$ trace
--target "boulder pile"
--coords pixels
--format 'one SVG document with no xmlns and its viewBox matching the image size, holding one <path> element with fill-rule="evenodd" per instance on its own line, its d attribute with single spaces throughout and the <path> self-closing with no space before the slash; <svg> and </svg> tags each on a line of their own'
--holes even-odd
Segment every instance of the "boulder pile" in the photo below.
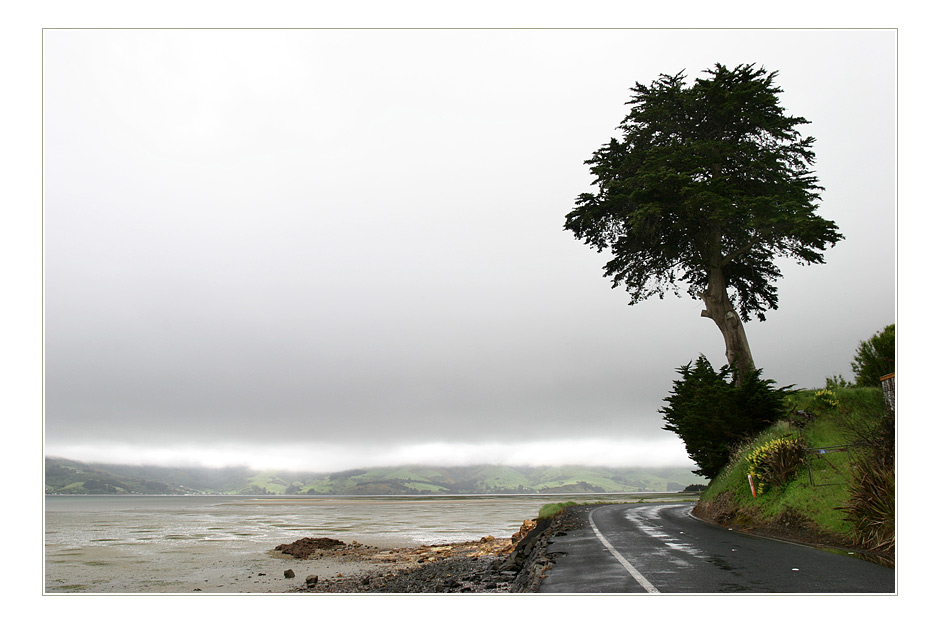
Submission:
<svg viewBox="0 0 941 625">
<path fill-rule="evenodd" d="M 369 575 L 308 578 L 294 592 L 343 593 L 381 593 L 520 592 L 513 584 L 518 576 L 525 578 L 538 577 L 524 567 L 527 557 L 515 554 L 521 543 L 532 543 L 534 537 L 530 535 L 539 526 L 536 521 L 525 521 L 512 538 L 496 538 L 488 535 L 476 541 L 383 550 L 353 542 L 349 545 L 338 540 L 327 538 L 303 538 L 292 543 L 277 546 L 274 551 L 296 559 L 328 558 L 337 560 L 367 562 L 377 566 Z M 531 547 L 526 549 L 527 556 L 533 551 Z"/>
</svg>

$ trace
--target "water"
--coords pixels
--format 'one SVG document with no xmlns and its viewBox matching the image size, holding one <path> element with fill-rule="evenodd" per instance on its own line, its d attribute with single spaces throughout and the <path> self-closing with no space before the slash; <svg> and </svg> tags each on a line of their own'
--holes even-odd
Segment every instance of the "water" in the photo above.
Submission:
<svg viewBox="0 0 941 625">
<path fill-rule="evenodd" d="M 535 518 L 543 504 L 564 501 L 628 501 L 623 495 L 553 495 L 390 497 L 252 497 L 206 496 L 169 497 L 149 496 L 46 496 L 45 501 L 45 592 L 50 593 L 72 592 L 93 593 L 288 592 L 297 582 L 283 578 L 284 568 L 292 567 L 302 581 L 306 574 L 356 573 L 355 568 L 322 570 L 323 564 L 312 561 L 285 561 L 269 554 L 274 547 L 305 537 L 328 537 L 385 548 L 477 540 L 485 536 L 510 537 L 525 520 Z"/>
</svg>

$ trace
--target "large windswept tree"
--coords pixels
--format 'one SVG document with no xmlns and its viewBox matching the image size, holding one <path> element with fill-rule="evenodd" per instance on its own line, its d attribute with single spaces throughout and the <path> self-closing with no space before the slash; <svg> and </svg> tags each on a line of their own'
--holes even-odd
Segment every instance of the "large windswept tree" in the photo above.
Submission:
<svg viewBox="0 0 941 625">
<path fill-rule="evenodd" d="M 631 295 L 631 304 L 685 288 L 690 295 L 701 298 L 706 306 L 701 315 L 713 320 L 724 336 L 727 360 L 740 374 L 756 368 L 742 323 L 754 317 L 764 321 L 766 311 L 777 308 L 777 257 L 792 257 L 802 264 L 824 263 L 822 250 L 842 239 L 835 224 L 815 214 L 821 189 L 811 168 L 814 162 L 813 137 L 803 137 L 797 128 L 809 121 L 785 114 L 774 81 L 777 74 L 750 64 L 729 69 L 719 63 L 687 86 L 685 74 L 662 75 L 648 87 L 637 82 L 628 103 L 632 109 L 618 128 L 623 134 L 600 148 L 588 161 L 597 191 L 578 196 L 575 208 L 566 217 L 565 228 L 599 252 L 608 251 L 613 256 L 603 269 L 616 287 L 623 286 Z"/>
</svg>

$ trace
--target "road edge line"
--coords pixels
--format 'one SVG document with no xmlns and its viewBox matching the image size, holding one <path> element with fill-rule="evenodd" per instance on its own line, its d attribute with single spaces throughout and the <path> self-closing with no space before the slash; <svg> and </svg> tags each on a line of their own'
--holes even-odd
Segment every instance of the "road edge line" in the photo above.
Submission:
<svg viewBox="0 0 941 625">
<path fill-rule="evenodd" d="M 588 519 L 591 527 L 596 536 L 599 540 L 636 581 L 649 593 L 654 594 L 661 592 L 651 583 L 628 561 L 616 550 L 604 536 L 597 527 L 593 519 L 593 515 L 596 509 L 592 509 L 589 513 Z"/>
</svg>

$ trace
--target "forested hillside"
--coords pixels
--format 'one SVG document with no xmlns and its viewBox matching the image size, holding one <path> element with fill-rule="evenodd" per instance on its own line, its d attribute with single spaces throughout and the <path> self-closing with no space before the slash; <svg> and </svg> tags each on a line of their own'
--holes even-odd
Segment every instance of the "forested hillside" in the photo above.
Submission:
<svg viewBox="0 0 941 625">
<path fill-rule="evenodd" d="M 218 469 L 89 464 L 58 458 L 46 458 L 45 493 L 50 494 L 206 494 L 372 495 L 470 494 L 658 492 L 680 491 L 692 484 L 703 484 L 706 480 L 692 473 L 691 468 L 606 468 L 577 466 L 557 467 L 515 467 L 492 465 L 461 467 L 410 466 L 361 469 L 332 473 L 293 473 L 281 471 L 256 472 L 245 468 Z"/>
</svg>

